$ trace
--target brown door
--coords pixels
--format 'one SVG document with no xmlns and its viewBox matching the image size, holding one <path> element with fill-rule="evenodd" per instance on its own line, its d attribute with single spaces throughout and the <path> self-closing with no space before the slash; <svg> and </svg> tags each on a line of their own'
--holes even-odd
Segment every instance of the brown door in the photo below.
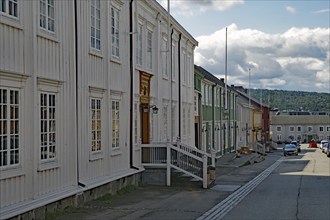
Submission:
<svg viewBox="0 0 330 220">
<path fill-rule="evenodd" d="M 148 104 L 142 104 L 141 113 L 141 138 L 142 144 L 149 144 L 150 142 L 150 129 L 149 106 Z"/>
</svg>

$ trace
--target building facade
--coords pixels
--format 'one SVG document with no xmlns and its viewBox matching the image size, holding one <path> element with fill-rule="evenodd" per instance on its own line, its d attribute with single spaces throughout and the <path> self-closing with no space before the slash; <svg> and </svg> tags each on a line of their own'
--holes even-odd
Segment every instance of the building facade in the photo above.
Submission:
<svg viewBox="0 0 330 220">
<path fill-rule="evenodd" d="M 313 139 L 316 141 L 320 141 L 324 139 L 330 140 L 330 115 L 309 115 L 305 114 L 297 115 L 280 114 L 278 115 L 273 115 L 271 118 L 271 134 L 273 141 L 279 143 L 289 142 L 293 140 L 301 141 L 299 142 L 304 143 L 309 143 Z"/>
<path fill-rule="evenodd" d="M 226 88 L 224 81 L 217 78 L 202 67 L 195 65 L 195 75 L 196 79 L 201 81 L 201 97 L 200 102 L 201 110 L 200 114 L 201 120 L 201 129 L 199 135 L 201 138 L 201 149 L 209 152 L 212 150 L 216 153 L 218 157 L 227 152 L 235 151 L 237 146 L 237 130 L 236 107 L 236 99 L 237 95 L 236 91 L 227 86 Z"/>
<path fill-rule="evenodd" d="M 193 77 L 194 49 L 197 45 L 197 41 L 155 1 L 131 1 L 123 0 L 103 1 L 99 0 L 79 1 L 41 1 L 3 0 L 0 5 L 0 108 L 1 112 L 0 149 L 0 198 L 1 218 L 9 218 L 62 199 L 71 197 L 73 201 L 87 201 L 101 195 L 102 191 L 93 189 L 118 189 L 126 184 L 136 184 L 140 181 L 139 176 L 145 170 L 141 165 L 141 151 L 138 143 L 168 142 L 178 139 L 189 145 L 195 145 L 193 121 L 194 93 Z"/>
</svg>

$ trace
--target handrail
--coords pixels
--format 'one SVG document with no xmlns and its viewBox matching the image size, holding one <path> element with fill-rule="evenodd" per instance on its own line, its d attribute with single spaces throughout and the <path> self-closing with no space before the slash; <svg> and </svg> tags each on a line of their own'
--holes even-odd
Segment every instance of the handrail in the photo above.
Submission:
<svg viewBox="0 0 330 220">
<path fill-rule="evenodd" d="M 140 144 L 142 157 L 142 161 L 141 162 L 143 166 L 163 167 L 167 169 L 167 185 L 170 186 L 171 182 L 171 168 L 172 168 L 191 176 L 192 177 L 203 181 L 203 188 L 207 188 L 207 174 L 208 158 L 211 158 L 211 166 L 215 166 L 215 152 L 209 153 L 200 150 L 195 147 L 190 146 L 182 143 L 178 141 L 179 142 L 171 143 L 159 142 L 147 144 Z"/>
</svg>

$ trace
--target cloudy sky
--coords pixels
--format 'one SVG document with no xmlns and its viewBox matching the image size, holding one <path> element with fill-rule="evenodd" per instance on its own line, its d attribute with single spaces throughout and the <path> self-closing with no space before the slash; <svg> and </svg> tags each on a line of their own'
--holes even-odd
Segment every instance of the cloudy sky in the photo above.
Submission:
<svg viewBox="0 0 330 220">
<path fill-rule="evenodd" d="M 249 67 L 250 69 L 250 88 L 259 88 L 319 92 L 330 93 L 330 35 L 329 12 L 330 4 L 328 0 L 295 0 L 287 1 L 275 0 L 271 1 L 253 0 L 170 0 L 170 11 L 172 16 L 193 36 L 198 40 L 199 44 L 195 51 L 195 64 L 199 65 L 220 78 L 225 78 L 225 42 L 227 29 L 228 84 L 241 85 L 249 89 Z M 167 9 L 167 0 L 158 1 Z"/>
</svg>

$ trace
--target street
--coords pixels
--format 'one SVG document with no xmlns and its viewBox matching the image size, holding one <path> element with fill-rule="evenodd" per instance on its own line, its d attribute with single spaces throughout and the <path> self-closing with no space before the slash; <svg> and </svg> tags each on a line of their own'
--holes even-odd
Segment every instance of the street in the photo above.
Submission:
<svg viewBox="0 0 330 220">
<path fill-rule="evenodd" d="M 227 220 L 232 219 L 245 219 L 249 220 L 254 219 L 313 219 L 317 220 L 324 219 L 330 219 L 330 213 L 329 209 L 330 205 L 330 159 L 318 149 L 313 149 L 307 148 L 307 145 L 302 145 L 302 152 L 297 156 L 287 156 L 277 168 L 271 174 L 223 218 Z"/>
</svg>

